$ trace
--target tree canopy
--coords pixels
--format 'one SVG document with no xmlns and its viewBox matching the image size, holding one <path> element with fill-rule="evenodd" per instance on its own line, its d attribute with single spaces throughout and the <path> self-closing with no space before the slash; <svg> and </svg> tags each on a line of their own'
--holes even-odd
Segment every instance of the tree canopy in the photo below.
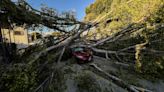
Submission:
<svg viewBox="0 0 164 92">
<path fill-rule="evenodd" d="M 23 0 L 19 2 L 16 3 L 11 1 L 12 0 L 2 0 L 0 4 L 1 11 L 1 15 L 0 20 L 4 22 L 2 24 L 2 27 L 8 27 L 13 23 L 17 25 L 21 25 L 26 24 L 28 26 L 36 25 L 34 26 L 36 26 L 40 24 L 48 27 L 59 31 L 66 32 L 65 28 L 63 31 L 64 26 L 65 27 L 71 26 L 82 23 L 78 21 L 77 21 L 74 16 L 74 13 L 72 12 L 66 12 L 62 14 L 58 14 L 54 9 L 46 7 L 42 7 L 41 11 L 39 11 L 33 8 L 27 3 Z"/>
</svg>

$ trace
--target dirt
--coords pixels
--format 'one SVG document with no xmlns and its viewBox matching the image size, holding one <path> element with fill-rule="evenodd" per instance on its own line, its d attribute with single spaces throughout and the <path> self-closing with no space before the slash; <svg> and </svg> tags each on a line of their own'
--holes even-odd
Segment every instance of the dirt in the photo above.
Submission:
<svg viewBox="0 0 164 92">
<path fill-rule="evenodd" d="M 103 70 L 113 75 L 114 75 L 128 83 L 131 84 L 151 90 L 154 92 L 163 92 L 164 90 L 164 82 L 160 80 L 155 82 L 151 82 L 151 81 L 145 79 L 139 78 L 134 74 L 125 69 L 118 66 L 113 63 L 113 61 L 107 60 L 106 59 L 94 56 L 94 61 L 87 64 L 84 64 L 80 65 L 75 62 L 69 64 L 69 63 L 64 65 L 62 69 L 64 72 L 64 77 L 66 80 L 64 85 L 66 86 L 64 92 L 128 92 L 126 89 L 121 87 L 114 83 L 111 79 L 107 78 L 103 75 L 99 73 L 95 72 L 90 69 L 90 64 L 93 63 L 100 67 Z M 72 62 L 72 59 L 69 60 L 65 62 Z"/>
</svg>

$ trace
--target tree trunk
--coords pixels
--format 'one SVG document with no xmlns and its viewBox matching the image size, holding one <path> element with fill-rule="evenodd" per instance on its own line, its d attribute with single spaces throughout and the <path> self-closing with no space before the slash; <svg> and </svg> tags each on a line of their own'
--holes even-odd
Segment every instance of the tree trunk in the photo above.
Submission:
<svg viewBox="0 0 164 92">
<path fill-rule="evenodd" d="M 2 33 L 1 26 L 1 22 L 0 25 L 0 46 L 2 49 L 2 54 L 1 52 L 2 56 L 2 57 L 4 61 L 4 63 L 8 63 L 9 61 L 9 60 L 6 55 L 6 51 L 4 42 L 3 41 Z"/>
</svg>

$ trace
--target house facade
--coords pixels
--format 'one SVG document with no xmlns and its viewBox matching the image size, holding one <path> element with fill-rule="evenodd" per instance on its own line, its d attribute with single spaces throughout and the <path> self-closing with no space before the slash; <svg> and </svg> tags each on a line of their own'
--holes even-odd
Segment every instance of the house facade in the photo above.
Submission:
<svg viewBox="0 0 164 92">
<path fill-rule="evenodd" d="M 15 28 L 11 30 L 9 29 L 1 29 L 2 33 L 2 37 L 5 43 L 6 42 L 11 43 L 15 43 L 20 46 L 28 46 L 29 45 L 28 34 L 27 29 L 26 29 L 22 27 L 15 27 Z"/>
</svg>

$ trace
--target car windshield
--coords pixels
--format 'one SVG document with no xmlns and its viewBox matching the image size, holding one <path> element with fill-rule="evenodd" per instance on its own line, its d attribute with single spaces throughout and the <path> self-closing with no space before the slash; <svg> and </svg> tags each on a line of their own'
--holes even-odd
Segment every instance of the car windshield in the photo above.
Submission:
<svg viewBox="0 0 164 92">
<path fill-rule="evenodd" d="M 75 52 L 79 51 L 83 51 L 85 49 L 81 48 L 75 48 L 74 50 Z"/>
</svg>

